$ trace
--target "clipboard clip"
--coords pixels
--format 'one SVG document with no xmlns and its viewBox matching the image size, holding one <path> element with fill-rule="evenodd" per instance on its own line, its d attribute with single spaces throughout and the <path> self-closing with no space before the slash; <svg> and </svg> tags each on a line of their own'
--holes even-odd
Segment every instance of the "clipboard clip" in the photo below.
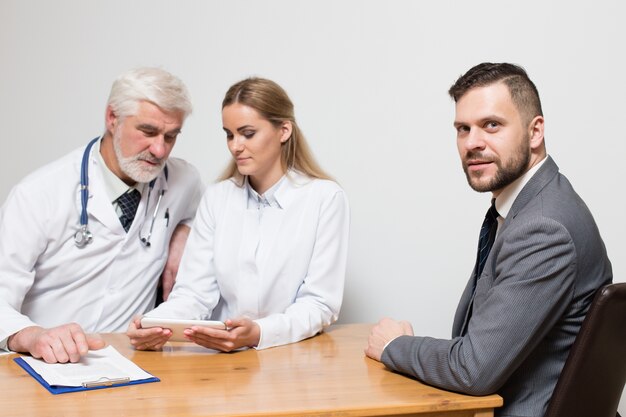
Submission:
<svg viewBox="0 0 626 417">
<path fill-rule="evenodd" d="M 122 384 L 131 382 L 129 377 L 117 378 L 112 378 L 102 377 L 97 380 L 93 381 L 83 382 L 82 385 L 84 388 L 103 387 L 109 387 L 115 385 Z"/>
</svg>

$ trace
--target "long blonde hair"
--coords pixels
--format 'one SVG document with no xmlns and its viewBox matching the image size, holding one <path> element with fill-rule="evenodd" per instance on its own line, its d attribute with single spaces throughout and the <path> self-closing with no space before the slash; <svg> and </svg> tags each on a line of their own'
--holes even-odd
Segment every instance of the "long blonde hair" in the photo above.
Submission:
<svg viewBox="0 0 626 417">
<path fill-rule="evenodd" d="M 231 86 L 226 93 L 222 103 L 222 109 L 230 105 L 239 103 L 254 109 L 264 118 L 276 126 L 281 126 L 283 122 L 288 121 L 292 123 L 292 133 L 289 139 L 281 144 L 281 163 L 284 170 L 294 169 L 312 178 L 327 179 L 332 179 L 327 173 L 323 171 L 316 161 L 308 145 L 304 136 L 296 123 L 293 104 L 284 89 L 271 80 L 255 77 L 245 79 Z M 234 178 L 239 185 L 243 185 L 243 177 L 239 172 L 235 161 L 231 160 L 227 167 L 220 176 L 219 181 Z"/>
</svg>

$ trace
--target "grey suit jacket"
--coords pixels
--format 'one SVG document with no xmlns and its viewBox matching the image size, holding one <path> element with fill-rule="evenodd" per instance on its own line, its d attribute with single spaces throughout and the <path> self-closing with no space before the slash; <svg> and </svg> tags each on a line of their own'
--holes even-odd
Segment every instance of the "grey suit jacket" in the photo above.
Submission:
<svg viewBox="0 0 626 417">
<path fill-rule="evenodd" d="M 597 288 L 612 281 L 612 272 L 605 248 L 591 213 L 564 176 L 559 173 L 557 165 L 549 158 L 520 192 L 498 234 L 472 297 L 472 277 L 463 293 L 455 316 L 451 340 L 405 336 L 394 339 L 383 352 L 382 361 L 388 368 L 414 377 L 428 384 L 454 391 L 475 395 L 498 393 L 504 398 L 504 407 L 495 411 L 497 416 L 543 416 L 564 363 Z M 467 318 L 469 308 L 473 301 L 471 317 Z"/>
</svg>

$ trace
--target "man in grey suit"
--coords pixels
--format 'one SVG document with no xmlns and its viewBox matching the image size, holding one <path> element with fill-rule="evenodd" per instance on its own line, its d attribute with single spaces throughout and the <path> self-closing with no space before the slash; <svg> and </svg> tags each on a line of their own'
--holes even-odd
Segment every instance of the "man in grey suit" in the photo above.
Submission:
<svg viewBox="0 0 626 417">
<path fill-rule="evenodd" d="M 544 140 L 544 121 L 537 89 L 524 70 L 517 65 L 484 63 L 473 67 L 448 90 L 456 103 L 455 127 L 457 131 L 457 146 L 469 185 L 476 191 L 492 193 L 497 213 L 492 210 L 493 227 L 480 230 L 496 238 L 487 244 L 480 244 L 476 266 L 459 303 L 453 325 L 452 340 L 415 336 L 410 324 L 383 318 L 372 330 L 365 352 L 367 356 L 383 362 L 389 369 L 412 376 L 430 385 L 473 395 L 500 394 L 504 399 L 504 407 L 495 411 L 497 416 L 543 417 L 564 363 L 596 290 L 612 281 L 611 265 L 597 227 L 589 210 L 546 151 Z"/>
</svg>

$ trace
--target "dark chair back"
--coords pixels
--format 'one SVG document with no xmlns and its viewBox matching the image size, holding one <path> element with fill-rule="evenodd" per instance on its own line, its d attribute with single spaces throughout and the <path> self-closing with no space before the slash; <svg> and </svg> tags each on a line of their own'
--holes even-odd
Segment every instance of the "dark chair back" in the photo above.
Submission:
<svg viewBox="0 0 626 417">
<path fill-rule="evenodd" d="M 617 409 L 626 380 L 626 283 L 617 283 L 604 286 L 598 290 L 572 347 L 554 391 L 545 417 L 619 417 Z"/>
</svg>

